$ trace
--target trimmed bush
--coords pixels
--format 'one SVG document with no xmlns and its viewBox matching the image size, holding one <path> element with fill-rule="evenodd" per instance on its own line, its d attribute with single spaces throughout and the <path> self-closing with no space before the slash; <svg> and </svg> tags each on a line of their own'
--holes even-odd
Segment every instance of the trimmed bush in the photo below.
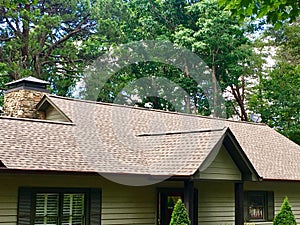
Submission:
<svg viewBox="0 0 300 225">
<path fill-rule="evenodd" d="M 286 196 L 281 207 L 281 209 L 279 213 L 275 216 L 273 223 L 273 225 L 297 225 L 295 217 L 292 211 L 291 205 L 289 204 L 288 199 Z"/>
<path fill-rule="evenodd" d="M 172 214 L 171 218 L 170 225 L 190 225 L 190 220 L 186 209 L 181 199 L 179 199 L 175 205 Z"/>
</svg>

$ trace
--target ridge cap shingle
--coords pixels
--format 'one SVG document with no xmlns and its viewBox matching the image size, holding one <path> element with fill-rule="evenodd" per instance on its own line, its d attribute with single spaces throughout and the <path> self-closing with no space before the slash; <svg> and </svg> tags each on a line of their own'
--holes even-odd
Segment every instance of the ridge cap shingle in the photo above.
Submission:
<svg viewBox="0 0 300 225">
<path fill-rule="evenodd" d="M 173 111 L 168 111 L 156 109 L 152 109 L 135 106 L 131 106 L 118 104 L 114 103 L 98 102 L 96 101 L 79 99 L 73 98 L 65 97 L 54 95 L 48 95 L 48 97 L 53 98 L 62 99 L 62 100 L 78 102 L 91 104 L 107 106 L 123 108 L 139 110 L 152 112 L 163 113 L 167 114 L 184 116 L 188 117 L 201 118 L 212 120 L 225 121 L 223 122 L 235 123 L 252 125 L 259 126 L 268 126 L 264 123 L 258 123 L 246 121 L 238 121 L 226 119 L 224 118 L 207 116 L 191 114 L 181 112 Z"/>
</svg>

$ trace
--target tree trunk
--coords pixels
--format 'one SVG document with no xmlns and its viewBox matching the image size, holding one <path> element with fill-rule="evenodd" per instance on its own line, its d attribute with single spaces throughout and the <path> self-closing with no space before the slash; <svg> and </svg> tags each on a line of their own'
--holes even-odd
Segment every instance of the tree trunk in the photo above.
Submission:
<svg viewBox="0 0 300 225">
<path fill-rule="evenodd" d="M 185 104 L 186 112 L 187 113 L 191 113 L 191 108 L 190 99 L 190 95 L 189 90 L 186 90 L 187 94 L 185 97 L 185 101 L 186 105 Z M 189 78 L 189 72 L 186 60 L 185 58 L 185 64 L 184 69 L 186 79 L 187 78 Z"/>
<path fill-rule="evenodd" d="M 240 89 L 239 87 L 235 87 L 232 85 L 230 85 L 231 91 L 240 109 L 240 111 L 239 116 L 242 121 L 248 121 L 248 116 L 246 112 L 244 101 L 244 97 L 240 94 Z M 245 88 L 242 85 L 241 89 Z M 243 89 L 242 91 L 242 95 L 244 93 Z"/>
<path fill-rule="evenodd" d="M 22 59 L 21 57 L 23 68 L 27 69 L 29 66 L 29 50 L 28 52 L 29 46 L 29 18 L 24 16 L 23 25 L 23 29 L 22 36 L 23 46 L 21 50 L 22 54 Z M 26 4 L 24 9 L 30 13 L 30 4 Z"/>
<path fill-rule="evenodd" d="M 217 100 L 218 94 L 217 96 L 218 91 L 217 86 L 217 79 L 215 63 L 216 59 L 216 53 L 213 53 L 212 70 L 212 76 L 213 92 L 213 116 L 215 117 L 219 117 L 218 102 L 218 98 Z"/>
</svg>

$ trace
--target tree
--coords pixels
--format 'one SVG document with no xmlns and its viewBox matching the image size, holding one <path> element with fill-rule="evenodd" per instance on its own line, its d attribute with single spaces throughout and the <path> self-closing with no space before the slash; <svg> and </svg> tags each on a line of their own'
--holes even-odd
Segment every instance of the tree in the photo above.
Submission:
<svg viewBox="0 0 300 225">
<path fill-rule="evenodd" d="M 190 220 L 188 216 L 188 214 L 184 205 L 181 199 L 179 199 L 175 205 L 172 214 L 171 218 L 170 225 L 188 225 L 190 224 Z"/>
<path fill-rule="evenodd" d="M 222 91 L 229 90 L 232 96 L 234 96 L 234 101 L 228 100 L 227 105 L 232 105 L 241 120 L 248 120 L 245 104 L 245 98 L 244 91 L 245 85 L 244 78 L 246 74 L 245 68 L 248 64 L 247 59 L 251 54 L 251 48 L 248 40 L 245 35 L 246 31 L 245 27 L 240 26 L 236 18 L 231 18 L 229 13 L 223 10 L 216 1 L 210 0 L 206 0 L 193 4 L 188 7 L 188 12 L 193 20 L 189 26 L 182 26 L 177 29 L 174 35 L 175 43 L 185 46 L 190 49 L 201 57 L 211 69 L 214 92 L 217 93 L 217 82 L 220 83 Z M 219 103 L 214 101 L 214 109 Z"/>
<path fill-rule="evenodd" d="M 270 43 L 277 49 L 275 58 L 276 62 L 275 66 L 269 70 L 265 71 L 263 70 L 257 86 L 255 87 L 257 91 L 253 93 L 249 101 L 249 107 L 252 112 L 261 114 L 263 122 L 274 128 L 295 142 L 300 144 L 300 97 L 299 93 L 300 79 L 300 69 L 299 65 L 300 59 L 299 55 L 300 51 L 298 44 L 300 40 L 299 35 L 300 30 L 298 21 L 291 24 L 286 25 L 280 30 L 268 32 L 270 36 L 269 40 L 276 40 Z"/>
<path fill-rule="evenodd" d="M 53 92 L 59 95 L 70 95 L 70 87 L 74 86 L 81 72 L 85 62 L 84 57 L 80 57 L 78 45 L 89 37 L 95 28 L 96 22 L 92 16 L 93 2 L 86 0 L 72 0 L 68 1 L 60 0 L 55 1 L 49 0 L 17 0 L 15 1 L 5 0 L 1 2 L 0 11 L 0 77 L 8 77 L 8 80 L 14 80 L 29 75 L 50 81 Z"/>
<path fill-rule="evenodd" d="M 297 223 L 294 215 L 292 211 L 292 209 L 287 197 L 286 196 L 281 207 L 280 211 L 275 217 L 273 223 L 273 225 L 297 225 Z"/>
<path fill-rule="evenodd" d="M 249 41 L 245 35 L 246 29 L 238 24 L 237 20 L 230 17 L 230 14 L 219 7 L 216 1 L 209 0 L 198 2 L 181 0 L 167 1 L 143 1 L 132 1 L 124 2 L 126 10 L 129 12 L 127 17 L 119 18 L 118 24 L 116 30 L 120 30 L 122 34 L 121 43 L 133 41 L 150 39 L 159 41 L 164 40 L 170 41 L 178 45 L 183 46 L 191 50 L 204 60 L 213 72 L 213 83 L 208 85 L 214 85 L 214 93 L 229 90 L 234 98 L 227 101 L 228 109 L 228 118 L 233 114 L 239 114 L 241 120 L 248 120 L 245 105 L 245 91 L 246 82 L 244 78 L 249 74 L 249 63 L 248 58 L 252 52 L 249 46 Z M 169 65 L 163 65 L 159 63 L 148 62 L 129 66 L 121 70 L 107 81 L 100 93 L 97 99 L 101 101 L 113 102 L 119 93 L 123 94 L 125 98 L 130 99 L 128 92 L 121 92 L 122 88 L 136 79 L 153 76 L 166 78 L 182 87 L 187 94 L 181 102 L 185 112 L 192 113 L 197 113 L 207 115 L 211 114 L 210 108 L 214 108 L 215 115 L 218 114 L 219 103 L 215 101 L 213 106 L 209 104 L 209 100 L 204 91 L 193 78 L 187 66 L 189 62 L 186 62 L 185 68 L 181 71 Z M 154 108 L 172 110 L 168 103 L 158 98 L 152 96 L 137 103 L 141 106 L 144 106 L 150 102 Z M 162 87 L 157 91 L 163 94 L 166 90 Z M 218 82 L 221 84 L 222 90 L 217 90 Z M 140 92 L 147 92 L 140 88 Z M 220 98 L 214 95 L 214 99 Z"/>
<path fill-rule="evenodd" d="M 245 17 L 249 16 L 249 17 L 253 16 L 256 18 L 261 18 L 266 16 L 267 22 L 275 24 L 278 28 L 284 21 L 288 20 L 290 22 L 294 21 L 300 14 L 300 2 L 291 0 L 292 1 L 273 0 L 275 1 L 255 0 L 251 0 L 247 1 L 241 0 L 219 0 L 220 4 L 225 5 L 229 9 L 230 9 L 233 14 L 238 16 L 243 21 Z"/>
<path fill-rule="evenodd" d="M 143 94 L 148 93 L 152 94 L 156 91 L 161 96 L 165 96 L 166 92 L 166 88 L 162 86 L 157 86 L 156 90 L 150 89 L 156 85 L 144 83 L 143 88 L 135 89 L 131 93 L 127 90 L 125 93 L 122 89 L 136 80 L 146 77 L 150 78 L 153 77 L 165 78 L 177 84 L 186 91 L 185 103 L 180 108 L 181 111 L 209 114 L 209 110 L 207 110 L 207 99 L 204 99 L 201 91 L 194 80 L 185 75 L 187 71 L 181 71 L 173 66 L 157 62 L 150 62 L 145 59 L 145 62 L 129 65 L 119 71 L 108 79 L 103 87 L 100 91 L 96 100 L 110 102 L 114 102 L 121 94 L 126 102 L 131 101 L 131 96 L 135 97 L 139 94 Z M 181 24 L 187 23 L 185 11 L 185 7 L 187 3 L 185 0 L 167 1 L 150 1 L 129 1 L 124 3 L 129 13 L 127 18 L 123 17 L 119 22 L 120 25 L 118 29 L 122 31 L 122 39 L 127 42 L 151 39 L 160 42 L 166 41 L 170 42 L 175 29 Z M 156 95 L 140 99 L 137 105 L 142 106 L 146 105 L 156 109 L 174 110 L 174 107 L 165 99 L 160 98 Z M 88 87 L 96 89 L 93 85 L 97 82 L 92 79 L 93 81 L 88 83 Z M 178 105 L 182 105 L 181 101 L 176 99 Z M 154 49 L 149 49 L 146 51 L 156 51 L 154 45 Z M 194 104 L 191 107 L 190 101 Z M 108 52 L 112 48 L 108 47 Z M 87 97 L 91 96 L 88 92 Z"/>
</svg>

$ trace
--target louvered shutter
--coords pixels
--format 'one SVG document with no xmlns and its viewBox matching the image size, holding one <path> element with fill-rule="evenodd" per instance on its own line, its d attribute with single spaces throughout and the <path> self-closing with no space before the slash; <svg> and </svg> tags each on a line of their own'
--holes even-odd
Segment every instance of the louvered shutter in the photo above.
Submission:
<svg viewBox="0 0 300 225">
<path fill-rule="evenodd" d="M 79 194 L 64 194 L 63 197 L 63 207 L 62 212 L 63 210 L 62 224 L 75 225 L 84 225 L 84 215 L 85 203 L 84 205 L 85 200 L 84 196 L 86 196 L 82 193 L 77 193 Z"/>
<path fill-rule="evenodd" d="M 31 216 L 32 200 L 31 188 L 19 188 L 18 207 L 18 215 L 17 224 L 20 225 L 28 225 L 30 224 Z"/>
<path fill-rule="evenodd" d="M 268 210 L 267 213 L 268 213 L 267 218 L 268 221 L 273 221 L 274 217 L 274 192 L 270 191 L 269 191 L 267 193 L 267 202 L 268 206 L 267 204 L 268 209 L 266 210 Z"/>
<path fill-rule="evenodd" d="M 54 225 L 58 225 L 58 221 L 59 195 L 58 193 L 37 193 L 35 196 L 35 210 L 34 221 L 34 225 L 41 225 L 45 224 Z"/>
<path fill-rule="evenodd" d="M 101 223 L 101 191 L 100 189 L 96 189 L 92 188 L 94 189 L 90 189 L 90 225 L 100 225 Z"/>
</svg>

